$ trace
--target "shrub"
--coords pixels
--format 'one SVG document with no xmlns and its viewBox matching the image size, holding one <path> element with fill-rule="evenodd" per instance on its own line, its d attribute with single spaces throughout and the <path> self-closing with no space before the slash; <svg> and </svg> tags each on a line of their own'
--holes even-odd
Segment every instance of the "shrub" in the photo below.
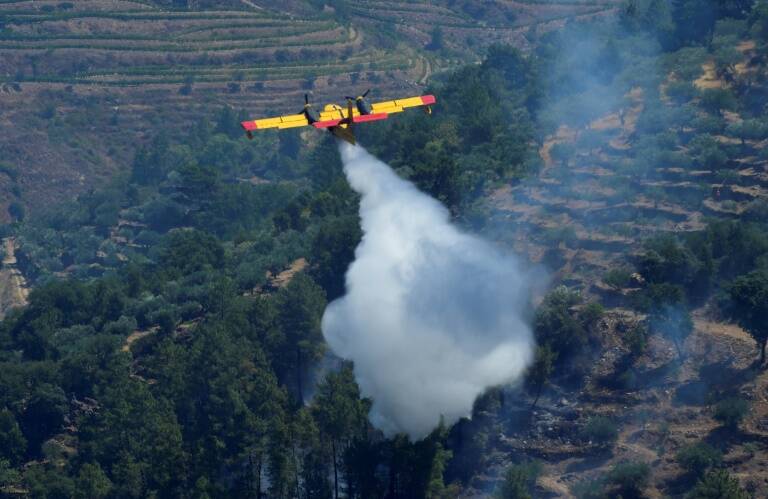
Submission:
<svg viewBox="0 0 768 499">
<path fill-rule="evenodd" d="M 602 280 L 608 285 L 617 290 L 627 287 L 631 281 L 631 270 L 624 268 L 615 268 L 608 271 Z"/>
<path fill-rule="evenodd" d="M 709 445 L 703 442 L 690 445 L 683 448 L 677 453 L 676 458 L 679 464 L 687 471 L 697 476 L 701 475 L 711 467 L 717 466 L 722 461 L 722 455 L 720 451 Z"/>
<path fill-rule="evenodd" d="M 539 463 L 535 462 L 524 463 L 511 465 L 504 472 L 502 481 L 493 495 L 498 499 L 531 499 L 535 482 L 541 471 L 541 467 Z"/>
<path fill-rule="evenodd" d="M 645 350 L 647 346 L 647 341 L 648 335 L 647 331 L 643 326 L 636 324 L 631 327 L 622 335 L 621 339 L 624 345 L 634 357 L 640 356 Z"/>
<path fill-rule="evenodd" d="M 749 411 L 749 405 L 747 401 L 740 397 L 729 397 L 722 400 L 715 405 L 713 417 L 718 421 L 728 428 L 733 429 L 737 428 L 742 419 L 746 416 Z"/>
<path fill-rule="evenodd" d="M 750 497 L 745 491 L 740 488 L 738 480 L 732 478 L 726 470 L 715 470 L 708 473 L 701 479 L 686 497 L 686 499 L 747 499 Z"/>
<path fill-rule="evenodd" d="M 604 447 L 612 446 L 618 438 L 618 429 L 616 424 L 608 418 L 601 416 L 596 416 L 590 418 L 582 429 L 580 433 L 582 440 L 595 443 L 599 446 Z"/>
<path fill-rule="evenodd" d="M 636 462 L 624 462 L 614 466 L 607 476 L 607 482 L 617 487 L 617 492 L 623 499 L 627 499 L 641 496 L 642 490 L 647 484 L 650 474 L 650 468 L 648 464 Z"/>
<path fill-rule="evenodd" d="M 591 302 L 583 307 L 579 314 L 579 317 L 584 327 L 589 329 L 597 325 L 601 318 L 602 319 L 605 314 L 605 309 L 599 302 Z"/>
</svg>

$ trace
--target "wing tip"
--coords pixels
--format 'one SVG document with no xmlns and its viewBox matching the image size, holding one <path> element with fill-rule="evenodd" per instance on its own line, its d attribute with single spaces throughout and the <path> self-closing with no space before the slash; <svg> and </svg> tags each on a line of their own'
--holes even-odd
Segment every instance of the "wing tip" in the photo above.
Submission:
<svg viewBox="0 0 768 499">
<path fill-rule="evenodd" d="M 248 132 L 258 129 L 258 127 L 255 122 L 256 121 L 242 121 L 241 124 L 242 128 Z"/>
<path fill-rule="evenodd" d="M 425 95 L 421 96 L 422 103 L 425 105 L 431 105 L 436 103 L 436 99 L 434 95 L 428 94 L 430 95 Z"/>
</svg>

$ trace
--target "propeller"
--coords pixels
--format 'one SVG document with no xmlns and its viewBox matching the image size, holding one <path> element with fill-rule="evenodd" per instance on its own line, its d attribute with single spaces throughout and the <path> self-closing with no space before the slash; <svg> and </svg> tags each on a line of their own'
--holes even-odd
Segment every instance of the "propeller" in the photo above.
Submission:
<svg viewBox="0 0 768 499">
<path fill-rule="evenodd" d="M 354 97 L 349 96 L 345 96 L 346 99 L 351 100 L 355 100 L 364 99 L 368 95 L 371 90 L 369 87 L 361 96 L 360 96 L 356 98 Z"/>
<path fill-rule="evenodd" d="M 306 94 L 305 92 L 304 97 L 305 104 L 303 108 L 300 112 L 301 113 L 305 112 L 308 108 L 312 107 L 312 106 L 309 102 L 309 97 L 307 93 Z"/>
</svg>

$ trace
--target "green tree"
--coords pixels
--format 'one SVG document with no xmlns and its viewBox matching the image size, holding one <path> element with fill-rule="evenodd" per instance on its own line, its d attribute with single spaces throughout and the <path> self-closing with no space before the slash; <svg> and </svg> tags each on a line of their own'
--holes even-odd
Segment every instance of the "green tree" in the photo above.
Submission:
<svg viewBox="0 0 768 499">
<path fill-rule="evenodd" d="M 760 364 L 765 363 L 766 355 L 766 343 L 768 343 L 768 270 L 756 270 L 737 278 L 729 288 L 729 292 L 733 308 L 733 313 L 739 325 L 753 337 L 757 342 L 760 354 Z"/>
<path fill-rule="evenodd" d="M 717 13 L 715 2 L 711 2 L 707 0 L 673 0 L 672 17 L 675 27 L 675 34 L 678 44 L 683 45 L 691 43 L 700 43 L 704 44 L 708 43 L 712 35 L 717 17 Z"/>
<path fill-rule="evenodd" d="M 9 461 L 4 459 L 0 459 L 0 492 L 6 487 L 11 487 L 17 485 L 21 479 L 21 475 L 16 469 L 12 467 Z"/>
<path fill-rule="evenodd" d="M 100 499 L 108 496 L 112 488 L 112 483 L 98 464 L 85 463 L 80 470 L 76 482 L 76 498 L 91 499 Z"/>
<path fill-rule="evenodd" d="M 560 286 L 548 294 L 537 309 L 534 321 L 534 327 L 539 344 L 549 344 L 553 348 L 557 348 L 558 360 L 563 362 L 570 355 L 576 353 L 589 342 L 589 330 L 580 319 L 575 309 L 582 301 L 580 294 L 564 286 Z"/>
<path fill-rule="evenodd" d="M 318 391 L 313 402 L 312 410 L 321 433 L 326 439 L 331 450 L 331 455 L 334 480 L 334 498 L 339 499 L 339 467 L 340 457 L 345 451 L 351 442 L 362 436 L 366 426 L 367 416 L 370 407 L 369 402 L 360 398 L 359 389 L 354 379 L 352 364 L 345 364 L 339 372 L 333 373 L 328 373 L 318 387 Z"/>
<path fill-rule="evenodd" d="M 668 283 L 683 286 L 692 294 L 707 292 L 709 285 L 709 274 L 710 270 L 689 247 L 671 235 L 663 235 L 644 242 L 645 250 L 636 260 L 638 271 L 647 282 L 654 284 Z"/>
<path fill-rule="evenodd" d="M 634 324 L 627 328 L 621 337 L 622 342 L 634 358 L 639 357 L 646 350 L 648 339 L 648 334 L 646 329 L 642 325 Z"/>
<path fill-rule="evenodd" d="M 704 474 L 710 468 L 719 465 L 722 459 L 722 453 L 708 444 L 703 442 L 697 443 L 684 447 L 676 454 L 676 458 L 679 464 L 687 471 L 698 477 Z"/>
<path fill-rule="evenodd" d="M 739 424 L 749 412 L 749 405 L 748 401 L 740 397 L 729 397 L 720 401 L 714 406 L 713 417 L 720 422 L 727 428 L 733 430 L 737 429 Z"/>
<path fill-rule="evenodd" d="M 209 234 L 195 230 L 175 230 L 169 234 L 164 244 L 159 258 L 159 262 L 167 272 L 174 272 L 178 275 L 187 274 L 206 268 L 219 268 L 223 265 L 224 253 L 223 249 L 216 238 Z"/>
<path fill-rule="evenodd" d="M 334 218 L 329 221 L 322 223 L 313 241 L 312 247 L 313 261 L 312 275 L 325 290 L 330 301 L 342 295 L 344 291 L 344 279 L 348 266 L 354 259 L 354 251 L 362 236 L 357 217 L 346 217 Z"/>
<path fill-rule="evenodd" d="M 536 395 L 530 409 L 535 408 L 543 389 L 549 382 L 550 377 L 554 370 L 554 364 L 557 358 L 557 353 L 552 350 L 548 343 L 537 347 L 533 364 L 530 368 L 526 380 L 529 385 Z"/>
<path fill-rule="evenodd" d="M 742 146 L 746 145 L 746 140 L 761 140 L 767 136 L 768 128 L 762 121 L 755 119 L 748 119 L 728 125 L 726 129 L 727 133 L 736 137 L 741 140 Z"/>
<path fill-rule="evenodd" d="M 68 499 L 74 497 L 75 491 L 75 484 L 73 480 L 65 474 L 65 471 L 50 465 L 36 463 L 25 469 L 23 477 L 23 482 L 31 497 L 35 498 L 56 499 Z"/>
<path fill-rule="evenodd" d="M 701 91 L 701 106 L 705 109 L 712 113 L 722 116 L 724 110 L 725 111 L 736 109 L 737 101 L 732 91 L 725 88 L 709 88 Z"/>
<path fill-rule="evenodd" d="M 145 383 L 131 379 L 126 376 L 120 382 L 106 387 L 100 395 L 100 408 L 87 416 L 80 424 L 80 454 L 85 462 L 96 462 L 107 469 L 111 469 L 117 491 L 138 486 L 131 494 L 141 497 L 153 492 L 162 495 L 169 494 L 186 481 L 185 470 L 186 457 L 182 448 L 181 428 L 168 401 L 154 397 Z M 129 487 L 123 480 L 131 480 Z"/>
<path fill-rule="evenodd" d="M 617 488 L 616 492 L 624 499 L 632 499 L 642 497 L 642 491 L 646 486 L 650 477 L 651 471 L 650 467 L 647 463 L 631 462 L 623 462 L 616 465 L 611 469 L 606 478 L 607 482 L 613 485 Z"/>
<path fill-rule="evenodd" d="M 20 465 L 26 452 L 27 446 L 27 442 L 16 419 L 11 411 L 4 409 L 0 412 L 0 459 L 5 459 L 12 465 Z"/>
<path fill-rule="evenodd" d="M 293 380 L 297 400 L 304 400 L 304 379 L 310 365 L 321 357 L 324 351 L 324 343 L 320 326 L 320 320 L 326 305 L 325 292 L 304 273 L 298 273 L 288 285 L 280 289 L 276 297 L 278 312 L 277 320 L 283 340 L 278 357 L 283 378 Z"/>
<path fill-rule="evenodd" d="M 601 447 L 610 447 L 615 443 L 618 438 L 618 429 L 615 423 L 608 418 L 603 416 L 595 416 L 590 418 L 580 432 L 581 439 L 585 441 L 591 442 Z"/>
<path fill-rule="evenodd" d="M 620 290 L 630 285 L 632 273 L 630 269 L 624 268 L 612 268 L 603 276 L 603 281 L 615 290 Z"/>
<path fill-rule="evenodd" d="M 453 454 L 450 450 L 446 449 L 440 441 L 435 444 L 435 450 L 427 485 L 426 490 L 424 495 L 425 499 L 451 499 L 457 497 L 459 491 L 458 486 L 454 484 L 446 486 L 444 482 L 444 475 L 447 464 L 450 460 Z M 447 433 L 441 421 L 441 432 Z"/>
<path fill-rule="evenodd" d="M 198 478 L 204 476 L 211 479 L 212 495 L 227 493 L 216 479 L 225 470 L 241 487 L 253 490 L 261 487 L 260 475 L 254 476 L 256 470 L 265 468 L 270 442 L 270 430 L 275 431 L 281 439 L 279 445 L 285 445 L 283 432 L 289 424 L 284 413 L 285 395 L 280 389 L 265 357 L 258 346 L 232 334 L 220 322 L 196 328 L 185 370 L 189 373 L 183 381 L 183 391 L 176 396 L 177 412 L 184 415 L 186 433 L 195 437 L 192 458 L 197 464 Z M 279 475 L 283 470 L 273 470 L 278 476 L 282 486 L 286 478 Z M 269 428 L 278 422 L 281 428 Z M 164 375 L 165 380 L 174 374 Z M 253 466 L 242 466 L 251 462 Z"/>
<path fill-rule="evenodd" d="M 494 493 L 494 497 L 498 499 L 529 499 L 533 498 L 533 491 L 536 480 L 541 471 L 541 467 L 539 463 L 535 462 L 514 464 L 507 467 L 503 473 L 501 482 L 497 487 Z"/>
<path fill-rule="evenodd" d="M 69 405 L 66 396 L 60 386 L 44 383 L 34 389 L 21 418 L 21 427 L 29 445 L 29 452 L 35 455 L 39 455 L 43 442 L 59 431 L 64 422 L 64 416 L 68 413 Z"/>
<path fill-rule="evenodd" d="M 727 470 L 722 469 L 711 471 L 698 481 L 694 488 L 686 495 L 686 499 L 748 499 L 751 497 L 747 492 L 740 488 L 738 480 L 730 475 Z"/>
</svg>

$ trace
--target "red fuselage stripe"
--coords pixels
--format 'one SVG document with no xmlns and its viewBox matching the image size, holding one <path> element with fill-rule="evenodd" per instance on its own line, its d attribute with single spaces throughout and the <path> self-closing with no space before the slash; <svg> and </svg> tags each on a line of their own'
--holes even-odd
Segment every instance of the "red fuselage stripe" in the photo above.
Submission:
<svg viewBox="0 0 768 499">
<path fill-rule="evenodd" d="M 319 121 L 312 124 L 315 128 L 326 128 L 334 126 L 337 126 L 342 120 L 338 119 L 336 120 Z"/>
<path fill-rule="evenodd" d="M 361 115 L 357 116 L 352 119 L 356 123 L 372 121 L 387 119 L 388 115 L 387 113 L 373 113 L 375 114 Z"/>
</svg>

